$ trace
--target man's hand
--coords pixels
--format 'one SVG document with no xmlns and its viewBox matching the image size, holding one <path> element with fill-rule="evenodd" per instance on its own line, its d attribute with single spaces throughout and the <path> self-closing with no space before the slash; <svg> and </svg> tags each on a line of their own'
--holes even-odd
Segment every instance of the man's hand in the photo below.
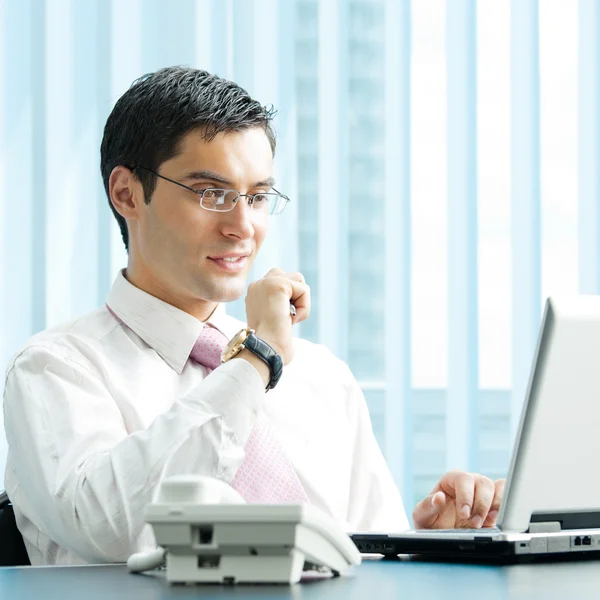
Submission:
<svg viewBox="0 0 600 600">
<path fill-rule="evenodd" d="M 493 481 L 485 476 L 458 471 L 450 471 L 443 476 L 429 496 L 417 504 L 413 512 L 413 520 L 415 529 L 441 529 L 490 527 L 495 525 L 503 494 L 505 479 Z"/>
<path fill-rule="evenodd" d="M 295 272 L 287 273 L 280 269 L 271 269 L 266 276 L 259 280 L 250 284 L 245 302 L 246 308 L 248 327 L 255 330 L 257 336 L 273 347 L 275 351 L 279 353 L 285 366 L 293 359 L 292 325 L 301 322 L 308 317 L 310 310 L 310 287 L 306 284 L 302 274 Z M 290 312 L 290 302 L 296 306 L 296 315 L 292 316 Z"/>
</svg>

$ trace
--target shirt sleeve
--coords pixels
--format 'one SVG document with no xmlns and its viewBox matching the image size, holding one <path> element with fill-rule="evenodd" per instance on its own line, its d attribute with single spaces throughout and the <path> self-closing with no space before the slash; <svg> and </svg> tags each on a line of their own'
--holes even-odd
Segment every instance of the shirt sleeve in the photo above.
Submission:
<svg viewBox="0 0 600 600">
<path fill-rule="evenodd" d="M 348 371 L 348 376 L 351 380 L 351 400 L 355 419 L 354 423 L 355 431 L 347 523 L 349 532 L 397 532 L 407 530 L 409 526 L 401 496 L 374 435 L 367 405 L 363 393 L 354 377 Z"/>
<path fill-rule="evenodd" d="M 243 459 L 243 447 L 257 418 L 264 394 L 263 381 L 252 365 L 242 360 L 230 361 L 214 371 L 186 397 L 176 399 L 170 410 L 156 418 L 146 430 L 128 432 L 119 409 L 99 376 L 72 358 L 57 355 L 45 346 L 33 346 L 21 353 L 8 371 L 4 395 L 4 420 L 9 450 L 18 487 L 18 505 L 24 516 L 58 545 L 68 548 L 87 562 L 121 562 L 132 553 L 156 545 L 151 529 L 144 521 L 144 511 L 164 477 L 176 474 L 203 474 L 231 482 Z"/>
</svg>

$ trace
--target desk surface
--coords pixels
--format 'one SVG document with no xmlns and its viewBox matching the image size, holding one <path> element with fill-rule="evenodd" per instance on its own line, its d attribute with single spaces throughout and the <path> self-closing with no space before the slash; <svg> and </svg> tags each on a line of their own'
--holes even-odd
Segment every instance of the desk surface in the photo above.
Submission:
<svg viewBox="0 0 600 600">
<path fill-rule="evenodd" d="M 126 598 L 130 600 L 163 600 L 177 598 L 278 598 L 344 600 L 414 599 L 425 600 L 441 598 L 445 600 L 464 600 L 470 598 L 493 600 L 535 598 L 551 599 L 584 598 L 596 598 L 600 596 L 600 561 L 572 562 L 568 563 L 506 566 L 482 566 L 409 561 L 367 560 L 355 572 L 353 576 L 298 584 L 294 586 L 169 586 L 161 574 L 130 575 L 123 566 L 109 566 L 0 568 L 0 598 L 15 600 L 39 598 L 46 600 L 68 600 L 81 597 L 86 600 Z"/>
</svg>

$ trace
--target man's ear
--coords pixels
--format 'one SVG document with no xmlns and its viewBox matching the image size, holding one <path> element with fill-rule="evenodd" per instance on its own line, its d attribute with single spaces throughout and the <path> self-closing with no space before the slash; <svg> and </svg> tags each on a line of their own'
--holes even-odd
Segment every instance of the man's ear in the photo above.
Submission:
<svg viewBox="0 0 600 600">
<path fill-rule="evenodd" d="M 109 189 L 110 201 L 115 209 L 121 216 L 127 220 L 137 220 L 139 216 L 139 212 L 144 201 L 144 196 L 141 184 L 135 177 L 132 171 L 126 167 L 122 166 L 117 166 L 112 170 L 109 180 Z"/>
</svg>

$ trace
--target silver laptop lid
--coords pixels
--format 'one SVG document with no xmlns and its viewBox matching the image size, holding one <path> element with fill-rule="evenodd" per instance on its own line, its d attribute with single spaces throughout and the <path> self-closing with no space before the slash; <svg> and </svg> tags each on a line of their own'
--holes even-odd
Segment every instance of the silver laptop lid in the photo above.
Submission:
<svg viewBox="0 0 600 600">
<path fill-rule="evenodd" d="M 600 296 L 577 296 L 573 297 L 552 297 L 547 301 L 528 387 L 513 451 L 504 498 L 498 521 L 500 528 L 506 531 L 527 531 L 534 513 L 533 521 L 555 521 L 564 514 L 562 529 L 600 527 L 600 477 L 598 471 L 598 463 L 600 456 Z"/>
</svg>

